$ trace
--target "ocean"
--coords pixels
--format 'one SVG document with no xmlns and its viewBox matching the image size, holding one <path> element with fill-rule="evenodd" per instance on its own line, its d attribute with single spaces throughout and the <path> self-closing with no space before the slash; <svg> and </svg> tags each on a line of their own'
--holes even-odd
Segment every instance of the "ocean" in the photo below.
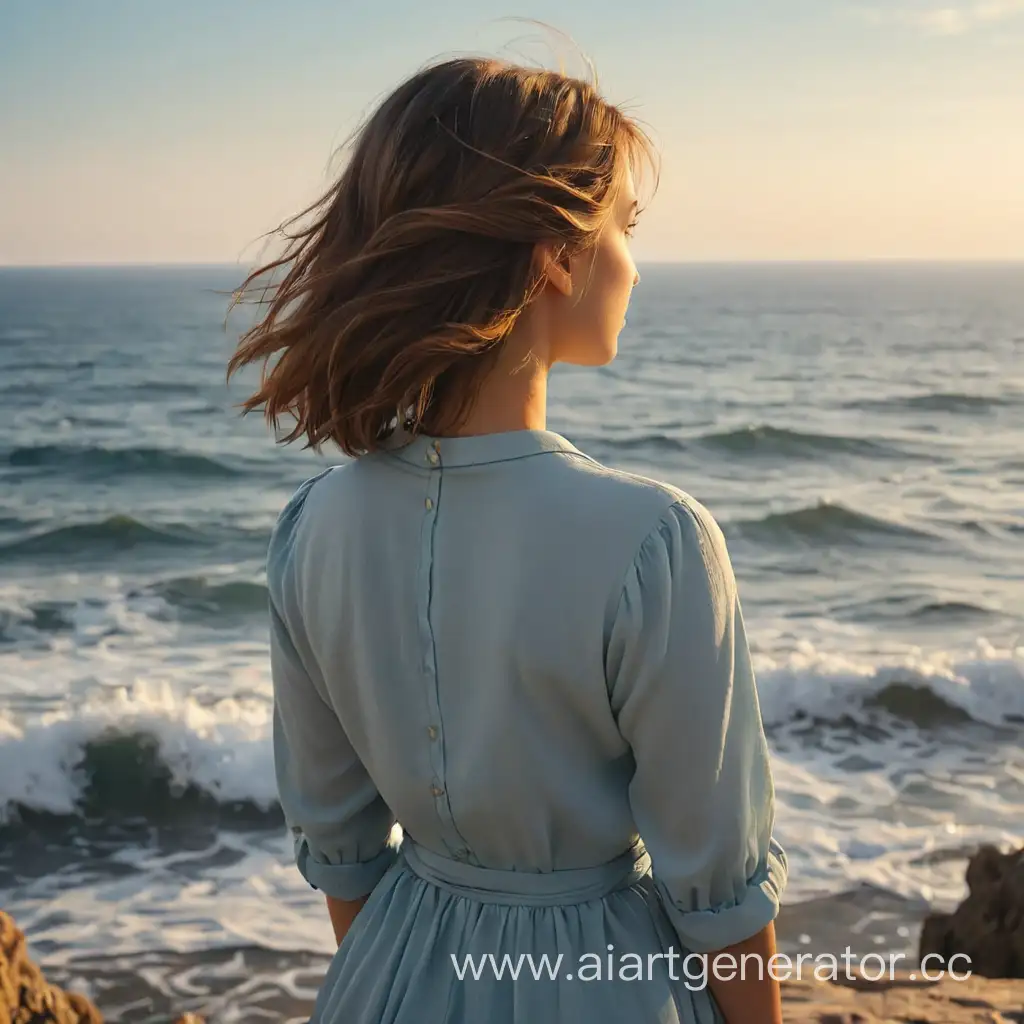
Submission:
<svg viewBox="0 0 1024 1024">
<path fill-rule="evenodd" d="M 643 266 L 617 360 L 605 369 L 556 368 L 551 384 L 549 425 L 605 464 L 666 479 L 704 502 L 723 526 L 737 573 L 774 761 L 780 835 L 792 874 L 778 928 L 784 950 L 914 953 L 921 918 L 962 898 L 965 858 L 979 843 L 1021 844 L 1024 831 L 1024 265 L 879 265 Z M 226 386 L 223 367 L 248 314 L 238 310 L 225 322 L 229 292 L 244 276 L 233 267 L 0 269 L 0 903 L 29 934 L 32 951 L 54 978 L 85 988 L 115 1021 L 152 1022 L 192 1007 L 215 1021 L 302 1020 L 333 946 L 323 902 L 298 876 L 273 794 L 263 555 L 273 521 L 295 486 L 336 458 L 278 445 L 260 418 L 237 415 L 252 373 Z"/>
</svg>

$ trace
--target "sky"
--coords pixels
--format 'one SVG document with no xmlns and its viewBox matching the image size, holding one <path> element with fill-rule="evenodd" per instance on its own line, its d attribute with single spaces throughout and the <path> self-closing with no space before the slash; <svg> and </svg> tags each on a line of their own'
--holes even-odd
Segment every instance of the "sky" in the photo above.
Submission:
<svg viewBox="0 0 1024 1024">
<path fill-rule="evenodd" d="M 322 191 L 338 168 L 331 155 L 372 107 L 401 80 L 432 59 L 471 51 L 580 70 L 580 51 L 594 63 L 603 94 L 645 122 L 661 154 L 661 183 L 638 228 L 634 249 L 638 261 L 938 259 L 943 260 L 1024 260 L 1024 0 L 550 0 L 510 5 L 493 0 L 288 0 L 0 0 L 0 265 L 91 263 L 252 262 L 261 256 L 266 233 Z M 538 18 L 564 35 L 509 19 Z"/>
</svg>

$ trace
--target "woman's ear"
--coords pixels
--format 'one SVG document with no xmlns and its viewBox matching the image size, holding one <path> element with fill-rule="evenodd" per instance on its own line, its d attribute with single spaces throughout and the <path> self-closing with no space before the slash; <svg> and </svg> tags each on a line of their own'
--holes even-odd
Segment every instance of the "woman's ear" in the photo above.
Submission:
<svg viewBox="0 0 1024 1024">
<path fill-rule="evenodd" d="M 564 246 L 547 243 L 539 243 L 535 251 L 535 257 L 548 283 L 566 297 L 572 297 L 573 287 L 570 259 L 565 253 Z"/>
</svg>

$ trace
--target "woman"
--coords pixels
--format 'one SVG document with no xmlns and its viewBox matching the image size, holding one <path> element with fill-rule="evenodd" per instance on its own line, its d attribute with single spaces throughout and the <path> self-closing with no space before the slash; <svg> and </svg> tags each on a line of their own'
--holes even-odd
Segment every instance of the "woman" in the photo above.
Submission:
<svg viewBox="0 0 1024 1024">
<path fill-rule="evenodd" d="M 339 945 L 312 1017 L 323 1024 L 711 1022 L 774 1024 L 781 1020 L 779 991 L 768 967 L 786 857 L 773 838 L 773 785 L 734 578 L 721 532 L 703 506 L 672 486 L 603 467 L 545 426 L 546 378 L 553 363 L 599 366 L 611 361 L 637 274 L 628 245 L 637 214 L 634 174 L 650 151 L 638 126 L 582 81 L 488 60 L 460 59 L 429 67 L 396 89 L 361 130 L 347 168 L 281 257 L 246 281 L 285 267 L 264 318 L 244 335 L 230 369 L 276 357 L 246 408 L 298 421 L 286 440 L 332 442 L 354 459 L 303 484 L 280 517 L 269 548 L 275 757 L 280 797 L 304 878 L 324 893 Z M 734 954 L 714 972 L 696 954 Z M 388 840 L 397 821 L 403 827 L 400 847 Z"/>
</svg>

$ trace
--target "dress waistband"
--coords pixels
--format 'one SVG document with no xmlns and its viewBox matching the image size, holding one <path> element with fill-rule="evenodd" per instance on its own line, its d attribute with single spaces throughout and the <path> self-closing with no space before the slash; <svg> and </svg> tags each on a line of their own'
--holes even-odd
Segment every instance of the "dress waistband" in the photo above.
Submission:
<svg viewBox="0 0 1024 1024">
<path fill-rule="evenodd" d="M 615 891 L 634 884 L 650 871 L 650 858 L 641 840 L 613 860 L 591 867 L 543 872 L 496 869 L 472 865 L 426 849 L 405 834 L 400 847 L 400 855 L 412 872 L 422 879 L 458 895 L 483 902 L 513 905 L 546 906 L 579 903 L 602 898 Z"/>
</svg>

